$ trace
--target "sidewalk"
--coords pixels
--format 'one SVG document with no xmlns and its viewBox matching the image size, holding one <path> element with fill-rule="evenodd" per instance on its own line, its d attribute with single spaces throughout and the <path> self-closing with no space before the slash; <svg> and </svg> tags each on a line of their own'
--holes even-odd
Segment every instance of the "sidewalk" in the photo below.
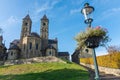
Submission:
<svg viewBox="0 0 120 80">
<path fill-rule="evenodd" d="M 100 76 L 100 80 L 120 80 L 120 76 L 116 76 L 111 74 L 105 74 L 104 72 L 100 72 L 99 74 Z M 94 70 L 89 68 L 82 65 L 80 65 L 86 68 L 89 72 L 90 76 L 90 80 L 94 80 L 95 74 Z"/>
</svg>

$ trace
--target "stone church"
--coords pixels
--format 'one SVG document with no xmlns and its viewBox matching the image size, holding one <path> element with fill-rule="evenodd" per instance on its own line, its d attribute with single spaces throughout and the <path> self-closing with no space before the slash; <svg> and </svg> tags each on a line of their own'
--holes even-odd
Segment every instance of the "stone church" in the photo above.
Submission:
<svg viewBox="0 0 120 80">
<path fill-rule="evenodd" d="M 10 46 L 8 50 L 8 55 L 7 59 L 10 60 L 8 59 L 13 59 L 26 58 L 24 59 L 29 58 L 35 57 L 48 56 L 54 56 L 66 59 L 69 59 L 69 53 L 67 52 L 58 52 L 58 42 L 57 38 L 53 39 L 49 39 L 49 20 L 45 14 L 41 19 L 40 32 L 40 36 L 39 34 L 35 32 L 31 32 L 32 25 L 32 21 L 29 15 L 26 15 L 23 19 L 22 23 L 22 27 L 20 37 L 20 39 L 16 39 L 10 43 Z"/>
</svg>

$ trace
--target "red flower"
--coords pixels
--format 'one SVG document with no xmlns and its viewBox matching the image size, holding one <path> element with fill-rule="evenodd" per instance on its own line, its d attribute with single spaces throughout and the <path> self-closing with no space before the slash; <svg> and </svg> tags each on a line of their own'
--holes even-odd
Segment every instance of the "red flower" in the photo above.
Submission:
<svg viewBox="0 0 120 80">
<path fill-rule="evenodd" d="M 102 27 L 98 26 L 94 29 L 102 29 L 100 28 Z"/>
</svg>

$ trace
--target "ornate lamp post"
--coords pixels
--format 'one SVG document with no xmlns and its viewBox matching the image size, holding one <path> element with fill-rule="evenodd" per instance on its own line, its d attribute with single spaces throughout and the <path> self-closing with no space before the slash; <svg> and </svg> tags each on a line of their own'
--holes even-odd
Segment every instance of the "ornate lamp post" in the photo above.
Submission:
<svg viewBox="0 0 120 80">
<path fill-rule="evenodd" d="M 87 47 L 92 49 L 92 53 L 94 62 L 95 72 L 95 78 L 96 80 L 100 80 L 99 75 L 99 73 L 97 61 L 95 52 L 95 48 L 99 46 L 99 38 L 97 37 L 91 37 L 87 39 L 85 43 Z M 94 8 L 91 6 L 89 6 L 89 3 L 85 3 L 84 7 L 81 11 L 82 15 L 83 14 L 85 18 L 85 24 L 87 24 L 89 28 L 90 26 L 91 28 L 91 24 L 93 20 L 94 19 L 90 18 L 90 14 L 94 11 Z"/>
<path fill-rule="evenodd" d="M 89 3 L 85 3 L 84 6 L 84 7 L 81 11 L 82 15 L 83 14 L 85 18 L 85 23 L 88 24 L 88 27 L 91 27 L 91 24 L 93 20 L 94 19 L 90 18 L 90 14 L 94 11 L 94 8 L 91 6 L 89 6 Z"/>
</svg>

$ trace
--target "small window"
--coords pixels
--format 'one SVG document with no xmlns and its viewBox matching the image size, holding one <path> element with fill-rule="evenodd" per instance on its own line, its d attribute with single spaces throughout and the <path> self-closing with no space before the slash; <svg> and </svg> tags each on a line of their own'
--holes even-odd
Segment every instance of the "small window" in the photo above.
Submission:
<svg viewBox="0 0 120 80">
<path fill-rule="evenodd" d="M 30 51 L 32 48 L 32 43 L 30 42 L 29 47 Z"/>
<path fill-rule="evenodd" d="M 36 50 L 38 50 L 38 44 L 36 44 Z"/>
<path fill-rule="evenodd" d="M 13 52 L 11 52 L 11 56 L 13 56 Z"/>
<path fill-rule="evenodd" d="M 25 43 L 24 45 L 24 52 L 25 50 Z"/>
<path fill-rule="evenodd" d="M 45 24 L 47 23 L 43 23 L 43 26 L 47 25 Z"/>
<path fill-rule="evenodd" d="M 90 51 L 87 49 L 84 50 L 88 53 Z"/>
<path fill-rule="evenodd" d="M 51 57 L 52 54 L 50 50 L 49 54 Z"/>
<path fill-rule="evenodd" d="M 29 24 L 26 22 L 25 25 L 26 26 Z"/>
</svg>

